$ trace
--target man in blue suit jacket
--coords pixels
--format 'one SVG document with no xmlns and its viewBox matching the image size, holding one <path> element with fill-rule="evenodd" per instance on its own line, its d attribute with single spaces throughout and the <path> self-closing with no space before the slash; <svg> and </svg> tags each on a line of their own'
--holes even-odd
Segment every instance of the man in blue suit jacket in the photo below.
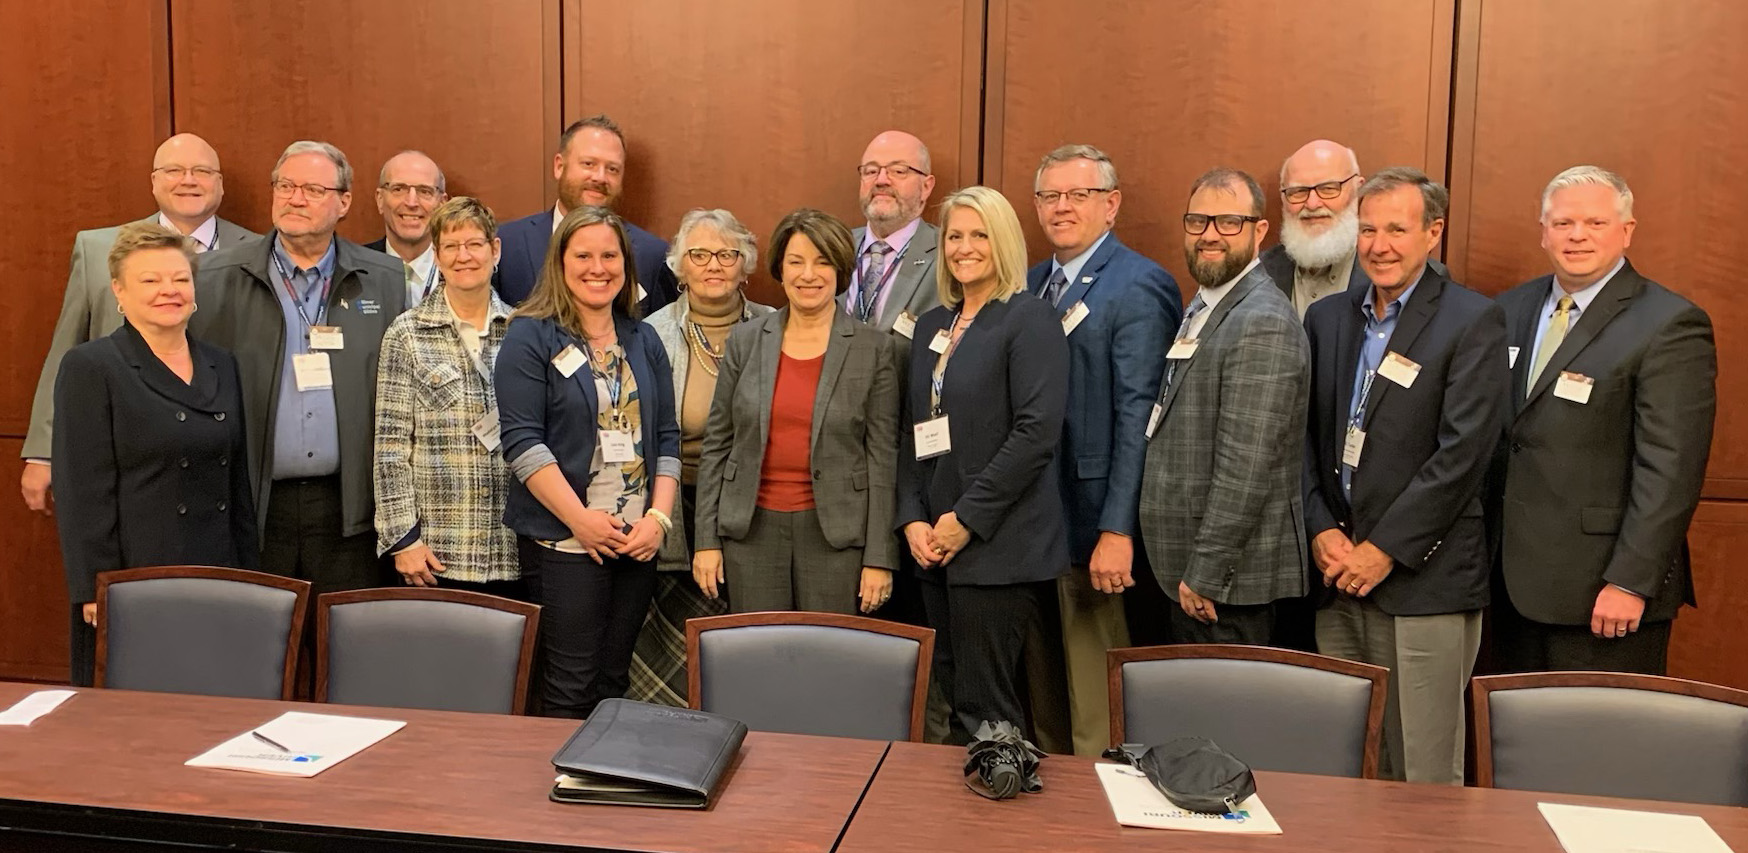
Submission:
<svg viewBox="0 0 1748 853">
<path fill-rule="evenodd" d="M 498 229 L 503 249 L 493 284 L 507 304 L 517 305 L 530 295 L 542 271 L 552 235 L 563 215 L 581 206 L 613 207 L 622 193 L 626 154 L 623 132 L 607 115 L 596 115 L 575 121 L 562 132 L 553 167 L 559 195 L 555 208 L 506 223 Z M 629 222 L 624 223 L 631 242 L 642 311 L 645 317 L 677 298 L 679 284 L 666 264 L 667 242 Z"/>
<path fill-rule="evenodd" d="M 1120 593 L 1135 585 L 1136 530 L 1147 421 L 1165 369 L 1167 346 L 1179 322 L 1182 302 L 1177 283 L 1162 267 L 1123 245 L 1111 232 L 1122 200 L 1113 163 L 1101 150 L 1087 145 L 1066 145 L 1046 154 L 1035 177 L 1036 214 L 1055 255 L 1028 271 L 1028 290 L 1055 305 L 1070 346 L 1070 397 L 1060 456 L 1061 487 L 1067 516 L 1072 572 L 1060 578 L 1058 595 L 1074 752 L 1095 757 L 1108 745 L 1109 722 L 1106 650 L 1129 645 L 1130 634 Z"/>
</svg>

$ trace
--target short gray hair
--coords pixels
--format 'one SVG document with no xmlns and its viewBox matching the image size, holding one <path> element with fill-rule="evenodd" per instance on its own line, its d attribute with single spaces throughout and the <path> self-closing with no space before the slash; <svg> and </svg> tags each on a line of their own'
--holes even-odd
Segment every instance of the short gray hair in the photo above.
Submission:
<svg viewBox="0 0 1748 853">
<path fill-rule="evenodd" d="M 414 149 L 408 149 L 396 153 L 386 160 L 379 172 L 379 185 L 386 184 L 389 165 L 394 159 L 406 154 L 416 154 L 430 160 L 436 169 L 437 173 L 436 186 L 439 192 L 446 195 L 446 177 L 441 168 L 433 158 L 421 151 Z"/>
<path fill-rule="evenodd" d="M 1115 189 L 1119 187 L 1117 173 L 1113 162 L 1107 154 L 1094 146 L 1083 144 L 1067 144 L 1052 150 L 1043 157 L 1035 174 L 1034 187 L 1036 191 L 1040 185 L 1044 171 L 1051 166 L 1080 159 L 1092 161 L 1097 167 L 1101 183 L 1105 184 L 1104 189 Z"/>
<path fill-rule="evenodd" d="M 1566 169 L 1554 177 L 1546 186 L 1541 196 L 1541 218 L 1546 219 L 1552 196 L 1557 190 L 1580 186 L 1605 186 L 1615 190 L 1617 213 L 1624 220 L 1633 218 L 1634 195 L 1627 183 L 1617 173 L 1592 165 L 1580 165 Z"/>
<path fill-rule="evenodd" d="M 336 166 L 338 188 L 342 191 L 349 191 L 352 185 L 354 176 L 353 168 L 342 151 L 329 143 L 320 141 L 300 140 L 289 145 L 280 156 L 272 172 L 272 179 L 278 181 L 281 167 L 291 157 L 306 154 L 320 154 L 327 157 Z"/>
<path fill-rule="evenodd" d="M 727 242 L 735 245 L 743 256 L 743 275 L 748 274 L 755 268 L 758 255 L 755 235 L 748 229 L 728 210 L 696 208 L 684 214 L 666 257 L 666 266 L 678 276 L 681 272 L 681 260 L 690 247 L 689 238 L 696 229 L 702 226 L 712 228 Z"/>
<path fill-rule="evenodd" d="M 1423 200 L 1422 227 L 1429 228 L 1434 221 L 1447 219 L 1449 200 L 1448 190 L 1419 170 L 1411 167 L 1390 167 L 1377 172 L 1363 183 L 1357 195 L 1356 204 L 1362 203 L 1366 198 L 1384 193 L 1403 186 L 1412 186 L 1418 189 Z"/>
</svg>

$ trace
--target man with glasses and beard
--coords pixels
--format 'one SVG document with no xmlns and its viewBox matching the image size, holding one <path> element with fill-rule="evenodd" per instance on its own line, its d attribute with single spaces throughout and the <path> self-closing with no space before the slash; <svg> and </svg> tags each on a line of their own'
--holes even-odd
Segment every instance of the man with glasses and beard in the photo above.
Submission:
<svg viewBox="0 0 1748 853">
<path fill-rule="evenodd" d="M 904 131 L 890 130 L 877 135 L 868 145 L 857 168 L 860 205 L 868 224 L 852 232 L 856 247 L 856 264 L 849 287 L 839 299 L 848 315 L 897 337 L 899 364 L 907 364 L 909 340 L 917 318 L 939 304 L 935 279 L 935 261 L 938 239 L 937 228 L 920 218 L 935 183 L 928 150 L 920 139 Z"/>
<path fill-rule="evenodd" d="M 1322 298 L 1366 283 L 1364 273 L 1355 261 L 1358 228 L 1356 194 L 1363 179 L 1354 151 L 1338 143 L 1321 139 L 1306 143 L 1282 164 L 1280 182 L 1283 204 L 1280 243 L 1263 253 L 1260 264 L 1291 301 L 1301 319 L 1311 304 Z"/>
<path fill-rule="evenodd" d="M 1146 431 L 1148 442 L 1139 507 L 1140 529 L 1155 579 L 1178 607 L 1169 611 L 1175 642 L 1269 644 L 1273 641 L 1274 601 L 1306 594 L 1308 561 L 1300 481 L 1309 391 L 1309 347 L 1291 302 L 1258 263 L 1257 251 L 1267 230 L 1261 189 L 1246 172 L 1221 168 L 1207 172 L 1194 182 L 1183 223 L 1186 265 L 1199 286 L 1167 354 L 1167 368 Z"/>
<path fill-rule="evenodd" d="M 559 189 L 555 208 L 506 223 L 499 228 L 502 252 L 493 284 L 504 301 L 514 306 L 529 296 L 541 271 L 552 235 L 567 212 L 587 205 L 614 208 L 622 193 L 627 156 L 624 133 L 607 115 L 595 115 L 575 121 L 562 132 L 552 170 Z M 628 221 L 624 223 L 630 239 L 642 313 L 646 317 L 678 297 L 677 277 L 666 267 L 667 242 Z"/>
</svg>

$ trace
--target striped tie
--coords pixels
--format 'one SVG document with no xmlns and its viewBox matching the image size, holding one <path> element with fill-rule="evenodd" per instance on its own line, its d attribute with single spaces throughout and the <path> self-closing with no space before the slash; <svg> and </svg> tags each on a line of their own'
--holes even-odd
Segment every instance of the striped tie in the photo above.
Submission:
<svg viewBox="0 0 1748 853">
<path fill-rule="evenodd" d="M 869 247 L 857 290 L 857 318 L 863 322 L 871 322 L 878 300 L 882 284 L 882 280 L 887 264 L 886 257 L 891 251 L 890 245 L 882 240 L 877 240 Z"/>
</svg>

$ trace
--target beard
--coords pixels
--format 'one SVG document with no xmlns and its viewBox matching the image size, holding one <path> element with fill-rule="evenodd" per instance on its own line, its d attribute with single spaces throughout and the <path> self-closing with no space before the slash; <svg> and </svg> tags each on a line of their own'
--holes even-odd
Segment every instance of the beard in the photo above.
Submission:
<svg viewBox="0 0 1748 853">
<path fill-rule="evenodd" d="M 560 179 L 558 186 L 558 196 L 567 211 L 590 205 L 584 198 L 584 191 L 593 191 L 606 197 L 598 205 L 611 209 L 616 204 L 617 196 L 611 186 L 605 183 L 584 178 L 571 180 Z"/>
<path fill-rule="evenodd" d="M 1354 254 L 1356 250 L 1358 229 L 1356 206 L 1351 205 L 1341 213 L 1310 217 L 1298 216 L 1283 216 L 1280 242 L 1298 267 L 1309 269 L 1330 267 Z M 1333 219 L 1332 223 L 1319 232 L 1313 232 L 1306 224 L 1306 219 Z"/>
<path fill-rule="evenodd" d="M 895 192 L 889 197 L 878 196 L 872 193 L 860 199 L 863 214 L 870 224 L 891 226 L 895 229 L 920 215 L 923 207 L 920 199 L 915 200 L 907 199 Z"/>
<path fill-rule="evenodd" d="M 1248 246 L 1238 246 L 1226 240 L 1226 254 L 1221 260 L 1213 261 L 1203 260 L 1198 253 L 1202 240 L 1185 247 L 1185 259 L 1192 276 L 1202 288 L 1218 287 L 1236 277 L 1255 257 L 1255 250 Z"/>
</svg>

